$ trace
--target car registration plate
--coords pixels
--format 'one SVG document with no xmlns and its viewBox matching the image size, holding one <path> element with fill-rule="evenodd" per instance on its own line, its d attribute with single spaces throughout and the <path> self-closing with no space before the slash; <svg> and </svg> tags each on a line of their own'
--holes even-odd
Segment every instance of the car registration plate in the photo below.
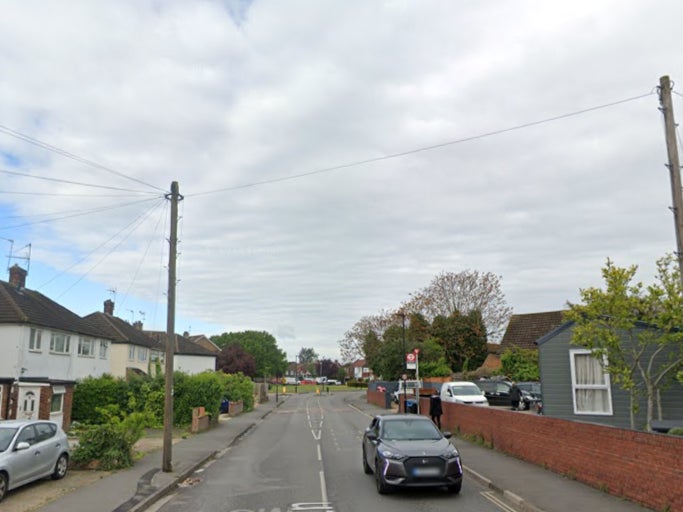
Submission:
<svg viewBox="0 0 683 512">
<path fill-rule="evenodd" d="M 440 469 L 437 467 L 418 467 L 413 469 L 413 475 L 417 477 L 431 477 L 440 475 Z"/>
</svg>

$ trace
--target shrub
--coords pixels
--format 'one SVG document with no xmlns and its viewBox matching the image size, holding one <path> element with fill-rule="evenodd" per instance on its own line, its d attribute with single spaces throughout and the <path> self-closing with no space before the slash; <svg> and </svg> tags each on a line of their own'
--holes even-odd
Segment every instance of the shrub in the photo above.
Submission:
<svg viewBox="0 0 683 512">
<path fill-rule="evenodd" d="M 220 374 L 223 390 L 223 396 L 230 401 L 243 401 L 243 409 L 245 412 L 253 409 L 254 405 L 254 386 L 252 380 L 240 372 L 233 374 Z"/>
<path fill-rule="evenodd" d="M 683 427 L 677 427 L 670 429 L 668 432 L 669 435 L 683 436 Z"/>
<path fill-rule="evenodd" d="M 105 419 L 97 409 L 111 406 L 115 406 L 125 411 L 125 406 L 127 394 L 127 384 L 125 380 L 108 375 L 104 375 L 97 378 L 91 377 L 87 377 L 78 382 L 74 390 L 74 394 L 72 410 L 72 420 L 86 424 L 101 424 Z"/>
<path fill-rule="evenodd" d="M 174 377 L 174 424 L 181 426 L 189 425 L 192 420 L 192 409 L 198 407 L 203 407 L 210 416 L 217 418 L 219 414 L 221 400 L 224 394 L 221 379 L 216 372 L 207 371 L 196 375 L 189 376 L 181 372 L 175 372 Z"/>
<path fill-rule="evenodd" d="M 112 406 L 109 411 L 101 409 L 97 412 L 107 419 L 103 424 L 86 426 L 79 432 L 79 441 L 72 458 L 73 462 L 79 466 L 87 466 L 107 470 L 122 469 L 133 465 L 133 446 L 142 437 L 147 419 L 143 413 L 134 413 L 120 417 L 110 411 L 117 406 Z"/>
</svg>

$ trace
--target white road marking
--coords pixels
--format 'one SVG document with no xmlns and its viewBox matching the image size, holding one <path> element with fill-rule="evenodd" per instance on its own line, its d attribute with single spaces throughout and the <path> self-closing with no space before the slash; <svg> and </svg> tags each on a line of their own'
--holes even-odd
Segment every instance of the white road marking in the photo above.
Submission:
<svg viewBox="0 0 683 512">
<path fill-rule="evenodd" d="M 501 500 L 491 491 L 486 491 L 480 493 L 487 499 L 506 512 L 518 512 L 517 510 L 511 507 Z"/>
</svg>

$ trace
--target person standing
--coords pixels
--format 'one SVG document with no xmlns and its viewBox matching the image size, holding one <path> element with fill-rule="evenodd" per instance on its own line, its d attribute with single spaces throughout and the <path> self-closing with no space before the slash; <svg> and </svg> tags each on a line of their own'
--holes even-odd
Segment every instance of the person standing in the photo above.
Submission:
<svg viewBox="0 0 683 512">
<path fill-rule="evenodd" d="M 518 410 L 521 398 L 521 389 L 517 386 L 515 382 L 513 382 L 510 390 L 511 408 L 513 410 Z"/>
<path fill-rule="evenodd" d="M 432 421 L 436 424 L 439 429 L 441 429 L 441 422 L 442 408 L 441 399 L 439 395 L 439 392 L 436 388 L 430 398 L 430 414 Z"/>
</svg>

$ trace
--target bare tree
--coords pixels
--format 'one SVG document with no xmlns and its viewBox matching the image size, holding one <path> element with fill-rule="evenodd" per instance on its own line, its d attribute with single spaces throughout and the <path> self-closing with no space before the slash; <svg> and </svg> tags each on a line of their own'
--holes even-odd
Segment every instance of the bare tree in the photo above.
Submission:
<svg viewBox="0 0 683 512">
<path fill-rule="evenodd" d="M 351 329 L 345 333 L 344 339 L 339 342 L 341 356 L 343 361 L 348 363 L 360 359 L 365 358 L 363 347 L 368 333 L 372 332 L 381 340 L 384 332 L 389 325 L 395 324 L 400 321 L 392 311 L 382 311 L 376 315 L 366 316 L 357 321 Z"/>
<path fill-rule="evenodd" d="M 512 308 L 508 306 L 501 288 L 500 277 L 490 272 L 483 273 L 476 270 L 467 270 L 459 273 L 443 272 L 437 275 L 428 286 L 418 292 L 404 306 L 405 310 L 422 313 L 430 322 L 438 315 L 447 317 L 456 311 L 465 316 L 475 310 L 480 311 L 486 327 L 486 333 L 488 341 L 493 342 L 498 341 L 502 335 L 512 313 Z"/>
</svg>

